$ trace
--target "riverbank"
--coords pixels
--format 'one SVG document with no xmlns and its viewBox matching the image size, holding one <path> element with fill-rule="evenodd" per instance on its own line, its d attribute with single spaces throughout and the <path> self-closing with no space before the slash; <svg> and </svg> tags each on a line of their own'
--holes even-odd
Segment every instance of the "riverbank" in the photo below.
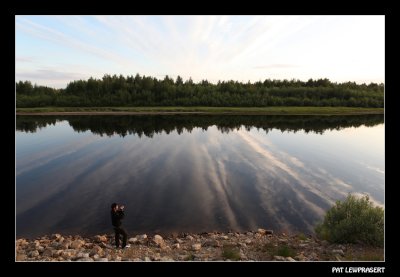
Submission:
<svg viewBox="0 0 400 277">
<path fill-rule="evenodd" d="M 40 108 L 16 108 L 16 115 L 136 115 L 177 114 L 221 114 L 244 115 L 337 115 L 382 114 L 384 113 L 384 108 L 366 108 L 344 107 L 44 107 Z"/>
<path fill-rule="evenodd" d="M 115 249 L 113 234 L 96 235 L 92 237 L 70 236 L 63 236 L 59 234 L 54 234 L 50 236 L 45 236 L 32 240 L 20 238 L 16 242 L 16 261 L 23 261 L 355 261 L 375 261 L 384 259 L 384 252 L 383 248 L 354 244 L 332 244 L 310 236 L 306 236 L 302 234 L 290 235 L 284 233 L 274 234 L 272 230 L 259 229 L 255 231 L 251 231 L 243 233 L 233 232 L 224 233 L 216 232 L 193 234 L 184 233 L 161 237 L 160 235 L 148 236 L 144 234 L 129 238 L 130 248 L 120 249 Z"/>
</svg>

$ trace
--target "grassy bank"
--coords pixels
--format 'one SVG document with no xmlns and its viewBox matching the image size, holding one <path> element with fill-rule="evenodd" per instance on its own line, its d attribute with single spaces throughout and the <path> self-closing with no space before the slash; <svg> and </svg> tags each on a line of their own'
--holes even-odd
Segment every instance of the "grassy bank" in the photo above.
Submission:
<svg viewBox="0 0 400 277">
<path fill-rule="evenodd" d="M 326 115 L 340 115 L 363 114 L 384 114 L 384 108 L 369 108 L 347 107 L 285 107 L 280 107 L 51 107 L 29 108 L 16 108 L 16 114 L 63 114 L 67 113 L 74 114 L 154 114 L 187 113 L 212 114 L 216 114 L 220 113 L 225 114 L 249 114 L 272 115 Z"/>
</svg>

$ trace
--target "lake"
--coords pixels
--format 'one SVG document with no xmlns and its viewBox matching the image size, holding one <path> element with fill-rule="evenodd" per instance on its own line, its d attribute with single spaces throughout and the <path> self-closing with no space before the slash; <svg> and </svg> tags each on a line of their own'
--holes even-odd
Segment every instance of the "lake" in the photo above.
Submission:
<svg viewBox="0 0 400 277">
<path fill-rule="evenodd" d="M 130 235 L 155 233 L 221 231 L 245 231 L 260 228 L 272 229 L 276 231 L 313 233 L 314 225 L 322 220 L 324 213 L 338 200 L 344 199 L 349 192 L 359 195 L 368 194 L 375 203 L 384 207 L 385 179 L 384 146 L 384 115 L 322 116 L 179 115 L 125 116 L 116 115 L 94 116 L 16 116 L 16 236 L 30 238 L 51 233 L 90 235 L 113 232 L 110 216 L 110 205 L 114 202 L 125 204 L 126 214 L 123 224 Z"/>
</svg>

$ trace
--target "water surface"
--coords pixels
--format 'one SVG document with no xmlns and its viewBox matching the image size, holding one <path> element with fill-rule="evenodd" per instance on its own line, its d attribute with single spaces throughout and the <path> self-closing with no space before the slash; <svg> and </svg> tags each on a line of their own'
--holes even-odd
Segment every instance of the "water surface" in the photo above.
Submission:
<svg viewBox="0 0 400 277">
<path fill-rule="evenodd" d="M 155 233 L 248 230 L 260 227 L 277 230 L 312 233 L 315 225 L 334 201 L 344 198 L 348 193 L 367 194 L 379 205 L 384 205 L 384 130 L 383 115 L 345 116 L 187 116 L 181 115 L 154 116 L 16 116 L 16 236 L 34 237 L 38 235 L 56 233 L 86 235 L 112 232 L 109 213 L 111 202 L 123 203 L 127 207 L 124 225 L 130 233 Z"/>
</svg>

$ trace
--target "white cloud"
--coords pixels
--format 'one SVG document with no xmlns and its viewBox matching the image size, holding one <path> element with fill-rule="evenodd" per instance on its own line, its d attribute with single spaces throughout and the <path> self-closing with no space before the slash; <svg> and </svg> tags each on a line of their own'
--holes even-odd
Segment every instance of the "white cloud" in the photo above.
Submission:
<svg viewBox="0 0 400 277">
<path fill-rule="evenodd" d="M 78 63 L 88 68 L 99 69 L 90 57 L 98 59 L 106 72 L 119 74 L 136 73 L 155 76 L 161 74 L 180 75 L 185 79 L 191 77 L 196 81 L 203 79 L 213 81 L 230 79 L 258 81 L 266 78 L 289 79 L 328 78 L 334 81 L 384 81 L 384 16 L 372 16 L 96 16 L 92 17 L 78 16 L 68 16 L 44 17 L 49 21 L 39 21 L 40 17 L 30 17 L 18 16 L 16 22 L 16 31 L 37 39 L 44 45 L 52 44 L 55 48 L 76 50 L 79 56 L 70 55 L 71 63 Z M 56 66 L 57 56 L 53 58 L 40 66 Z M 29 55 L 21 50 L 20 57 Z M 39 57 L 46 53 L 37 53 Z"/>
</svg>

